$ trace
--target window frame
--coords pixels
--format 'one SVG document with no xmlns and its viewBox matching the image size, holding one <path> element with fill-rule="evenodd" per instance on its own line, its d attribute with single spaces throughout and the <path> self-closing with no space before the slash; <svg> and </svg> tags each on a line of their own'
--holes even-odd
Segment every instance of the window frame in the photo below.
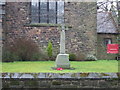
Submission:
<svg viewBox="0 0 120 90">
<path fill-rule="evenodd" d="M 48 24 L 60 24 L 65 22 L 64 18 L 65 12 L 65 2 L 63 1 L 61 2 L 64 2 L 63 7 L 63 13 L 61 14 L 64 14 L 60 16 L 63 18 L 59 18 L 58 11 L 59 13 L 58 8 L 58 4 L 59 0 L 58 1 L 54 0 L 56 6 L 55 7 L 55 23 L 50 23 L 49 9 L 49 3 L 52 1 L 47 0 L 47 22 L 44 23 Z M 40 2 L 41 4 L 40 0 L 37 1 L 39 1 L 38 4 L 39 2 L 38 6 L 39 4 L 38 9 L 39 11 L 38 16 L 38 20 L 39 18 L 38 22 L 33 21 L 32 18 L 33 17 L 35 16 L 32 16 L 32 0 L 30 3 L 30 16 L 31 20 L 30 18 L 30 23 L 34 24 L 35 23 L 42 23 L 41 20 L 40 16 L 41 14 L 41 10 L 39 9 L 41 9 L 40 5 L 41 7 Z M 58 20 L 62 19 L 61 20 L 61 21 Z M 60 0 L 60 1 L 61 1 L 62 0 Z M 59 22 L 60 22 L 61 23 L 59 23 Z"/>
<path fill-rule="evenodd" d="M 107 44 L 112 44 L 112 38 L 104 38 L 104 45 L 107 46 Z M 109 42 L 110 40 L 110 43 L 106 43 L 107 40 Z"/>
<path fill-rule="evenodd" d="M 5 13 L 5 4 L 7 3 L 3 2 L 0 2 L 0 23 L 2 23 Z"/>
</svg>

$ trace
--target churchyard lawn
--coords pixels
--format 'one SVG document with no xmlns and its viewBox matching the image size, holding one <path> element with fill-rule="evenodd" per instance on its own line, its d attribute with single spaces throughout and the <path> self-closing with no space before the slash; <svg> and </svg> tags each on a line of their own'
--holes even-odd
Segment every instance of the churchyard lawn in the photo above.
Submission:
<svg viewBox="0 0 120 90">
<path fill-rule="evenodd" d="M 2 70 L 3 74 L 5 72 L 15 73 L 13 72 L 24 73 L 72 73 L 87 72 L 99 72 L 97 73 L 101 72 L 99 73 L 106 72 L 118 72 L 118 61 L 116 60 L 100 60 L 96 61 L 70 61 L 71 67 L 75 68 L 75 70 L 66 70 L 68 69 L 60 71 L 51 69 L 51 67 L 54 67 L 55 63 L 55 61 L 23 61 L 19 62 L 21 61 L 18 62 L 0 63 L 0 66 L 2 66 Z"/>
</svg>

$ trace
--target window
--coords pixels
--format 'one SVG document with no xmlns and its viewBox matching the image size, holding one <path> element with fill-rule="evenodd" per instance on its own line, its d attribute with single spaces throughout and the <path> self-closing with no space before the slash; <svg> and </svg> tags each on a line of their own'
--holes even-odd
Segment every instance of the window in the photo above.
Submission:
<svg viewBox="0 0 120 90">
<path fill-rule="evenodd" d="M 104 43 L 107 47 L 107 44 L 112 44 L 112 39 L 110 38 L 106 38 L 104 39 Z"/>
<path fill-rule="evenodd" d="M 56 0 L 32 0 L 31 5 L 31 23 L 49 23 L 56 24 L 60 24 L 64 22 L 64 17 L 63 19 L 64 15 L 64 1 L 60 0 L 54 1 Z"/>
<path fill-rule="evenodd" d="M 5 14 L 5 5 L 4 7 L 5 3 L 6 2 L 0 2 L 0 23 L 2 23 L 2 19 Z"/>
</svg>

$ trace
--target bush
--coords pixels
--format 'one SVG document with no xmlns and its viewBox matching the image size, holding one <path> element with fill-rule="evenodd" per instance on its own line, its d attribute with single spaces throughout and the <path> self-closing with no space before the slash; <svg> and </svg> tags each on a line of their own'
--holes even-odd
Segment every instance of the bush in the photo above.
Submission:
<svg viewBox="0 0 120 90">
<path fill-rule="evenodd" d="M 69 60 L 72 61 L 76 60 L 76 55 L 74 54 L 69 54 Z"/>
<path fill-rule="evenodd" d="M 52 44 L 49 40 L 47 50 L 47 54 L 49 58 L 50 59 L 51 59 L 53 55 L 52 56 L 53 53 Z"/>
<path fill-rule="evenodd" d="M 88 54 L 86 58 L 86 60 L 90 60 L 93 61 L 91 60 L 95 61 L 98 59 L 93 55 L 89 54 Z"/>
<path fill-rule="evenodd" d="M 2 55 L 4 56 L 2 58 L 3 62 L 12 62 L 16 60 L 19 60 L 19 57 L 13 53 L 12 53 L 8 51 L 4 52 L 4 50 Z"/>
<path fill-rule="evenodd" d="M 39 60 L 40 58 L 41 53 L 40 55 L 40 53 L 36 53 L 32 55 L 32 59 L 30 60 Z"/>
<path fill-rule="evenodd" d="M 40 54 L 39 48 L 37 44 L 33 42 L 33 40 L 32 39 L 24 38 L 16 38 L 18 39 L 13 39 L 13 42 L 9 42 L 9 41 L 5 44 L 4 49 L 4 51 L 3 58 L 4 56 L 3 60 L 4 58 L 3 62 L 4 60 L 11 61 L 11 59 L 15 61 L 26 61 L 39 60 Z"/>
</svg>

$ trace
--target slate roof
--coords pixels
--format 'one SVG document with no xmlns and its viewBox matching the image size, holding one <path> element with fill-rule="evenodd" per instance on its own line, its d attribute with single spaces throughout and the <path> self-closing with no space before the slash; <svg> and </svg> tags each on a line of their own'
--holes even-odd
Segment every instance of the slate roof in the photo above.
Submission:
<svg viewBox="0 0 120 90">
<path fill-rule="evenodd" d="M 115 22 L 112 16 L 111 12 L 98 12 L 97 15 L 97 33 L 119 33 L 117 31 L 117 27 Z"/>
</svg>

